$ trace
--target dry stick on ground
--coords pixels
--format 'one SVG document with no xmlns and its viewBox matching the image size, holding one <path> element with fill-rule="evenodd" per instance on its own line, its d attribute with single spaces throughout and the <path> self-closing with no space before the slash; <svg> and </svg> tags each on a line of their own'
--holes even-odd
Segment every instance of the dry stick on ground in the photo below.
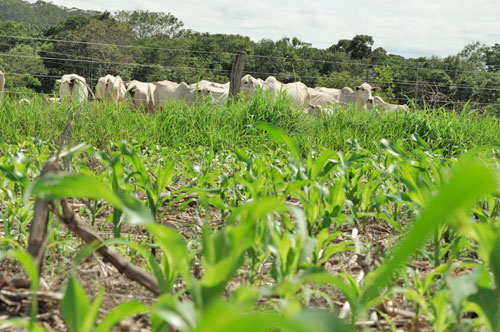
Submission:
<svg viewBox="0 0 500 332">
<path fill-rule="evenodd" d="M 103 245 L 103 240 L 93 232 L 87 224 L 83 222 L 79 215 L 75 213 L 65 198 L 61 200 L 62 211 L 63 215 L 60 215 L 54 206 L 53 212 L 67 227 L 87 243 L 91 243 L 97 241 L 100 245 L 97 251 L 108 261 L 112 264 L 122 273 L 130 279 L 137 282 L 156 295 L 160 294 L 158 283 L 154 277 L 140 268 L 130 263 L 127 259 L 122 256 L 114 249 Z"/>
<path fill-rule="evenodd" d="M 41 199 L 36 199 L 34 207 L 34 215 L 31 224 L 28 243 L 28 251 L 33 258 L 38 271 L 38 277 L 40 278 L 42 270 L 44 257 L 48 238 L 48 234 L 47 230 L 49 211 L 49 201 Z M 51 172 L 58 170 L 57 161 L 62 151 L 67 134 L 70 129 L 73 117 L 73 112 L 70 111 L 66 124 L 61 136 L 60 145 L 55 160 L 51 158 L 48 162 L 47 161 L 41 171 L 40 178 Z"/>
<path fill-rule="evenodd" d="M 140 268 L 130 263 L 127 259 L 123 257 L 114 249 L 102 245 L 103 241 L 100 237 L 95 234 L 86 223 L 82 221 L 79 215 L 74 213 L 66 199 L 61 200 L 61 203 L 63 215 L 61 216 L 51 201 L 37 199 L 35 203 L 35 213 L 30 232 L 28 252 L 35 258 L 35 263 L 40 273 L 43 265 L 43 261 L 47 240 L 47 224 L 48 220 L 49 204 L 53 205 L 53 212 L 69 229 L 75 233 L 87 243 L 97 241 L 100 246 L 97 250 L 100 254 L 115 266 L 120 272 L 124 274 L 130 279 L 139 283 L 156 295 L 160 294 L 159 287 L 156 279 L 152 276 Z M 44 165 L 41 176 L 44 176 L 50 172 L 58 172 L 60 169 L 56 161 L 50 160 Z"/>
</svg>

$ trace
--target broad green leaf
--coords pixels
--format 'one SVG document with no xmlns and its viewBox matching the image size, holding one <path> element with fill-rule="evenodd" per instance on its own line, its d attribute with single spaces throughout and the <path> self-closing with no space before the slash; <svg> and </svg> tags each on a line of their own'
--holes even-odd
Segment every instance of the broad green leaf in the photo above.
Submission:
<svg viewBox="0 0 500 332">
<path fill-rule="evenodd" d="M 251 161 L 250 156 L 243 150 L 236 147 L 235 150 L 236 157 L 241 161 L 248 165 L 250 165 Z"/>
<path fill-rule="evenodd" d="M 353 309 L 356 302 L 356 290 L 350 287 L 342 278 L 338 277 L 326 272 L 319 272 L 311 271 L 311 273 L 307 272 L 304 276 L 301 277 L 301 282 L 316 282 L 324 284 L 327 284 L 339 289 L 344 295 Z"/>
<path fill-rule="evenodd" d="M 450 293 L 449 300 L 451 306 L 457 316 L 459 316 L 461 312 L 462 306 L 463 301 L 468 297 L 474 294 L 478 291 L 477 283 L 481 272 L 478 268 L 471 272 L 471 273 L 453 278 L 447 278 L 447 283 L 450 289 Z"/>
<path fill-rule="evenodd" d="M 69 278 L 65 287 L 64 295 L 61 304 L 61 312 L 65 321 L 71 332 L 87 332 L 82 329 L 87 312 L 91 308 L 85 292 L 83 288 L 79 283 L 73 273 Z"/>
<path fill-rule="evenodd" d="M 100 290 L 97 296 L 94 300 L 94 302 L 90 305 L 88 310 L 85 314 L 85 317 L 83 322 L 81 325 L 80 330 L 82 331 L 89 332 L 94 331 L 94 329 L 98 314 L 99 314 L 99 310 L 101 306 L 103 298 L 103 292 L 104 291 Z"/>
<path fill-rule="evenodd" d="M 378 294 L 379 290 L 388 285 L 392 278 L 394 273 L 417 249 L 421 247 L 426 240 L 437 228 L 441 224 L 454 215 L 457 211 L 470 210 L 478 197 L 498 189 L 498 183 L 496 175 L 491 169 L 484 164 L 477 162 L 470 162 L 468 163 L 462 163 L 454 169 L 454 173 L 449 182 L 444 185 L 436 196 L 432 198 L 428 206 L 415 221 L 412 227 L 389 256 L 390 258 L 383 263 L 380 267 L 365 279 L 364 290 L 362 301 L 364 305 Z"/>
<path fill-rule="evenodd" d="M 66 173 L 61 172 L 59 173 L 53 173 L 39 179 L 30 186 L 25 196 L 26 201 L 31 194 L 39 198 L 50 200 L 60 199 L 68 197 L 83 198 L 103 199 L 122 210 L 127 215 L 129 223 L 136 224 L 154 222 L 154 219 L 149 210 L 138 199 L 127 193 L 121 192 L 115 192 L 99 178 L 83 174 Z"/>
<path fill-rule="evenodd" d="M 337 155 L 335 151 L 331 150 L 327 150 L 320 154 L 320 155 L 314 162 L 310 171 L 310 179 L 312 180 L 316 180 L 319 175 L 323 176 L 328 175 L 323 172 L 325 168 L 325 164 L 332 158 L 336 157 Z M 329 168 L 328 171 L 330 171 L 334 168 Z"/>
<path fill-rule="evenodd" d="M 165 188 L 172 180 L 175 171 L 174 167 L 176 162 L 172 160 L 165 163 L 161 169 L 159 166 L 157 173 L 156 188 L 158 199 L 160 195 L 160 194 Z"/>
<path fill-rule="evenodd" d="M 146 228 L 153 236 L 156 244 L 158 244 L 164 254 L 168 256 L 168 261 L 176 267 L 183 277 L 186 282 L 190 283 L 190 254 L 180 234 L 169 228 L 159 224 L 146 224 Z"/>
<path fill-rule="evenodd" d="M 388 152 L 393 155 L 396 156 L 400 157 L 404 157 L 406 153 L 399 145 L 398 143 L 386 139 L 382 139 L 381 142 L 382 147 Z"/>
<path fill-rule="evenodd" d="M 264 217 L 268 214 L 274 212 L 281 213 L 287 211 L 287 207 L 283 200 L 278 198 L 272 197 L 267 197 L 246 204 L 243 206 L 234 209 L 234 211 L 230 218 L 234 223 L 234 219 L 239 216 L 242 223 L 249 223 L 253 224 L 257 219 Z"/>
<path fill-rule="evenodd" d="M 20 172 L 16 169 L 14 165 L 1 165 L 0 163 L 0 171 L 4 172 L 7 176 L 8 179 L 15 182 L 19 182 L 24 188 L 28 187 L 30 183 L 28 177 L 24 174 Z"/>
<path fill-rule="evenodd" d="M 497 291 L 492 289 L 484 288 L 480 287 L 475 295 L 469 297 L 469 301 L 470 300 L 478 304 L 484 312 L 491 326 L 492 331 L 500 331 L 500 298 Z"/>
<path fill-rule="evenodd" d="M 217 304 L 212 306 L 200 322 L 196 328 L 191 331 L 200 332 L 235 332 L 233 331 L 243 332 L 265 331 L 302 332 L 353 331 L 353 329 L 341 322 L 333 316 L 327 313 L 312 311 L 305 311 L 294 317 L 284 317 L 278 314 L 264 311 L 258 312 L 248 312 L 240 311 L 238 307 L 228 307 L 221 304 Z"/>
<path fill-rule="evenodd" d="M 498 260 L 500 253 L 500 238 L 497 234 L 497 239 L 492 250 L 490 260 L 490 264 L 495 282 L 495 289 L 491 289 L 482 287 L 479 287 L 476 294 L 470 297 L 470 299 L 481 307 L 485 313 L 492 327 L 493 331 L 500 331 L 500 264 Z"/>
<path fill-rule="evenodd" d="M 153 305 L 150 310 L 151 314 L 152 331 L 164 331 L 169 326 L 181 331 L 187 331 L 196 325 L 197 314 L 193 302 L 188 300 L 184 301 L 180 301 L 171 294 L 169 293 L 165 293 L 160 296 Z"/>
<path fill-rule="evenodd" d="M 282 129 L 272 124 L 261 122 L 259 122 L 254 125 L 254 127 L 266 131 L 274 142 L 285 144 L 292 155 L 295 161 L 297 168 L 300 169 L 301 163 L 301 155 L 299 146 L 296 141 L 287 136 Z"/>
</svg>

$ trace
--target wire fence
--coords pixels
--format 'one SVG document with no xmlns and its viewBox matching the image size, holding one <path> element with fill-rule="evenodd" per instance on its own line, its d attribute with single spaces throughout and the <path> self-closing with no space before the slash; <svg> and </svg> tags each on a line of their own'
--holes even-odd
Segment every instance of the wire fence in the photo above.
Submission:
<svg viewBox="0 0 500 332">
<path fill-rule="evenodd" d="M 32 55 L 22 54 L 0 53 L 0 59 L 8 59 L 26 61 L 38 61 L 55 66 L 71 64 L 71 68 L 77 70 L 79 75 L 84 76 L 92 88 L 100 77 L 94 77 L 94 69 L 102 66 L 111 67 L 156 68 L 173 72 L 190 72 L 199 75 L 194 75 L 200 80 L 203 73 L 219 74 L 223 77 L 229 77 L 231 70 L 226 67 L 231 64 L 226 61 L 211 59 L 211 67 L 182 65 L 169 65 L 154 63 L 141 63 L 130 61 L 117 61 L 101 58 L 95 52 L 90 56 L 83 56 L 72 53 L 47 50 L 40 45 L 30 45 L 33 51 Z M 399 95 L 390 99 L 404 103 L 410 98 L 417 102 L 420 98 L 429 100 L 434 103 L 463 104 L 468 100 L 459 100 L 450 93 L 446 94 L 443 90 L 463 90 L 479 92 L 485 95 L 491 93 L 493 99 L 489 102 L 475 102 L 475 105 L 484 106 L 498 103 L 495 97 L 500 97 L 500 85 L 484 86 L 451 83 L 446 83 L 419 78 L 419 73 L 426 70 L 437 70 L 445 72 L 451 72 L 455 75 L 473 73 L 479 73 L 485 76 L 499 74 L 487 72 L 483 70 L 465 70 L 433 67 L 428 65 L 422 66 L 418 61 L 415 65 L 397 66 L 399 71 L 410 72 L 414 73 L 415 80 L 394 77 L 390 83 L 392 88 L 407 91 L 407 95 L 403 96 Z M 358 68 L 358 75 L 352 79 L 362 79 L 371 84 L 381 83 L 374 68 L 382 68 L 388 64 L 379 64 L 349 61 L 332 61 L 328 60 L 252 54 L 247 54 L 248 58 L 271 60 L 282 60 L 290 62 L 294 77 L 298 77 L 309 82 L 328 79 L 325 75 L 315 75 L 296 73 L 294 64 L 326 64 L 339 65 L 341 70 L 350 66 Z M 111 47 L 144 50 L 151 50 L 183 54 L 176 58 L 178 62 L 185 63 L 195 56 L 204 55 L 211 55 L 224 56 L 233 58 L 237 52 L 220 52 L 193 50 L 177 48 L 155 47 L 140 45 L 125 45 L 106 43 L 76 41 L 38 37 L 31 37 L 0 34 L 0 40 L 5 39 L 41 42 L 59 43 L 103 47 Z M 5 75 L 21 76 L 26 75 L 56 81 L 60 76 L 51 74 L 47 72 L 29 72 L 23 73 L 6 70 Z M 283 72 L 263 71 L 251 69 L 244 72 L 257 77 L 282 76 Z M 28 95 L 32 92 L 8 90 L 4 92 L 19 95 Z M 12 43 L 0 43 L 0 47 L 12 47 Z"/>
<path fill-rule="evenodd" d="M 234 56 L 239 50 L 234 50 L 231 52 L 209 51 L 195 50 L 178 48 L 155 47 L 140 45 L 129 45 L 110 43 L 91 42 L 83 41 L 76 41 L 38 37 L 8 35 L 0 34 L 0 38 L 23 39 L 52 42 L 87 45 L 92 46 L 104 46 L 109 47 L 141 49 L 173 52 L 212 55 L 219 55 Z M 382 67 L 386 65 L 386 63 L 367 63 L 351 61 L 339 61 L 319 59 L 304 58 L 298 59 L 285 56 L 275 56 L 252 54 L 248 54 L 247 57 L 252 58 L 261 58 L 279 60 L 299 60 L 304 62 L 319 63 L 345 65 L 352 65 L 370 67 Z M 428 65 L 425 67 L 419 67 L 422 68 L 457 73 L 474 73 L 479 70 L 463 69 L 453 69 Z M 421 64 L 416 60 L 415 65 L 403 67 L 405 69 L 416 69 Z M 488 74 L 490 73 L 485 71 L 484 74 Z M 92 60 L 89 57 L 88 60 Z"/>
</svg>

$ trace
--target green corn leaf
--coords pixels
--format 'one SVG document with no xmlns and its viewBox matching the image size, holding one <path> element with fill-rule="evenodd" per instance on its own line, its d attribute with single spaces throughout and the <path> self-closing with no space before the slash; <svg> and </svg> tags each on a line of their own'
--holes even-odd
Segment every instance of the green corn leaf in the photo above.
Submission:
<svg viewBox="0 0 500 332">
<path fill-rule="evenodd" d="M 406 153 L 396 142 L 385 139 L 382 139 L 381 142 L 382 147 L 388 152 L 394 156 L 403 157 L 407 154 Z"/>
<path fill-rule="evenodd" d="M 310 170 L 310 179 L 315 180 L 317 180 L 318 175 L 319 176 L 325 176 L 328 174 L 325 170 L 325 164 L 331 160 L 329 159 L 331 159 L 337 156 L 336 152 L 332 150 L 327 150 L 323 152 L 319 155 L 319 156 L 314 162 Z M 329 172 L 334 168 L 332 167 L 328 167 L 327 170 Z"/>
<path fill-rule="evenodd" d="M 465 275 L 453 278 L 448 278 L 447 283 L 450 289 L 450 293 L 449 300 L 451 306 L 456 315 L 458 316 L 461 314 L 462 304 L 465 299 L 470 296 L 477 293 L 478 290 L 477 283 L 480 276 L 481 270 L 478 268 L 470 273 Z"/>
<path fill-rule="evenodd" d="M 80 331 L 89 332 L 95 331 L 94 330 L 94 329 L 97 318 L 103 299 L 103 294 L 102 290 L 100 290 L 97 297 L 95 298 L 94 302 L 90 305 L 88 310 L 85 314 L 85 316 L 80 328 Z"/>
<path fill-rule="evenodd" d="M 488 167 L 485 164 L 471 161 L 457 164 L 452 177 L 449 182 L 444 185 L 436 196 L 432 198 L 427 207 L 415 221 L 413 226 L 407 234 L 389 256 L 390 258 L 374 272 L 365 279 L 363 290 L 363 294 L 361 303 L 365 305 L 378 294 L 379 290 L 389 284 L 395 271 L 416 251 L 437 228 L 441 224 L 451 217 L 459 211 L 470 210 L 478 197 L 487 193 L 497 190 L 498 186 L 498 181 L 495 173 Z"/>
<path fill-rule="evenodd" d="M 8 179 L 15 182 L 18 182 L 25 188 L 29 186 L 30 182 L 27 176 L 16 169 L 14 165 L 0 165 L 0 171 L 4 172 L 6 174 Z"/>
<path fill-rule="evenodd" d="M 159 224 L 146 224 L 146 229 L 153 235 L 156 244 L 158 244 L 164 254 L 168 256 L 168 262 L 174 266 L 170 267 L 166 267 L 170 269 L 174 267 L 176 270 L 180 272 L 186 282 L 189 284 L 190 280 L 190 254 L 180 234 L 169 228 Z M 168 273 L 165 273 L 164 277 L 167 277 Z"/>
<path fill-rule="evenodd" d="M 302 160 L 299 146 L 295 140 L 286 135 L 282 129 L 274 125 L 267 123 L 259 122 L 254 125 L 254 127 L 259 129 L 264 130 L 268 133 L 272 140 L 278 143 L 285 144 L 292 155 L 295 161 L 297 167 L 299 170 L 302 163 Z"/>
<path fill-rule="evenodd" d="M 82 198 L 103 199 L 122 210 L 126 215 L 129 222 L 133 224 L 152 223 L 154 219 L 149 210 L 138 199 L 127 193 L 113 190 L 99 178 L 90 175 L 60 172 L 61 173 L 53 173 L 39 179 L 30 186 L 25 196 L 26 201 L 31 194 L 39 198 L 50 200 L 54 200 L 69 197 Z"/>
<path fill-rule="evenodd" d="M 163 166 L 163 168 L 158 167 L 157 172 L 156 190 L 158 199 L 159 199 L 161 193 L 165 188 L 172 180 L 175 171 L 174 167 L 176 162 L 172 160 L 167 162 Z"/>
<path fill-rule="evenodd" d="M 89 301 L 83 288 L 79 283 L 73 274 L 70 276 L 66 285 L 63 298 L 61 302 L 61 312 L 71 332 L 88 332 L 82 329 L 86 315 L 90 307 Z"/>
</svg>

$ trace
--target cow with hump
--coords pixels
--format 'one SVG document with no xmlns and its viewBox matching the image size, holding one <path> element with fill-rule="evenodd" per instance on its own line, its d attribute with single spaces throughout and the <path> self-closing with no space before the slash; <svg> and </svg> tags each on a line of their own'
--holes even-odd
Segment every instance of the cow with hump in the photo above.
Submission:
<svg viewBox="0 0 500 332">
<path fill-rule="evenodd" d="M 120 101 L 124 100 L 126 89 L 123 81 L 120 76 L 107 75 L 104 77 L 99 78 L 98 83 L 96 87 L 96 98 L 99 100 L 107 100 L 112 101 L 116 103 Z"/>
<path fill-rule="evenodd" d="M 66 100 L 66 99 L 78 102 L 87 102 L 89 93 L 88 87 L 85 78 L 82 77 L 76 74 L 66 74 L 59 80 L 60 84 L 60 96 L 61 100 Z"/>
<path fill-rule="evenodd" d="M 374 96 L 373 103 L 368 107 L 371 109 L 377 109 L 383 112 L 391 112 L 404 111 L 408 111 L 409 109 L 408 105 L 403 105 L 393 104 L 385 102 L 382 98 L 378 96 Z"/>
<path fill-rule="evenodd" d="M 311 97 L 308 89 L 306 85 L 300 82 L 296 82 L 284 84 L 278 81 L 274 76 L 270 76 L 264 81 L 260 79 L 257 79 L 248 74 L 242 77 L 240 87 L 241 85 L 241 91 L 250 99 L 260 86 L 265 91 L 269 91 L 273 98 L 276 98 L 277 94 L 281 91 L 285 92 L 295 107 L 302 107 L 307 106 L 310 102 Z"/>
<path fill-rule="evenodd" d="M 154 93 L 155 95 L 156 86 L 154 83 L 150 83 L 133 80 L 127 84 L 127 87 L 125 97 L 127 99 L 137 108 L 142 108 L 147 111 L 154 111 L 156 108 L 155 104 L 155 100 Z"/>
<path fill-rule="evenodd" d="M 339 101 L 348 104 L 352 104 L 356 107 L 360 109 L 366 108 L 367 104 L 373 102 L 373 98 L 372 91 L 377 91 L 380 89 L 377 87 L 373 87 L 369 84 L 365 82 L 359 86 L 356 86 L 354 90 L 348 87 L 342 88 L 339 97 Z"/>
</svg>

